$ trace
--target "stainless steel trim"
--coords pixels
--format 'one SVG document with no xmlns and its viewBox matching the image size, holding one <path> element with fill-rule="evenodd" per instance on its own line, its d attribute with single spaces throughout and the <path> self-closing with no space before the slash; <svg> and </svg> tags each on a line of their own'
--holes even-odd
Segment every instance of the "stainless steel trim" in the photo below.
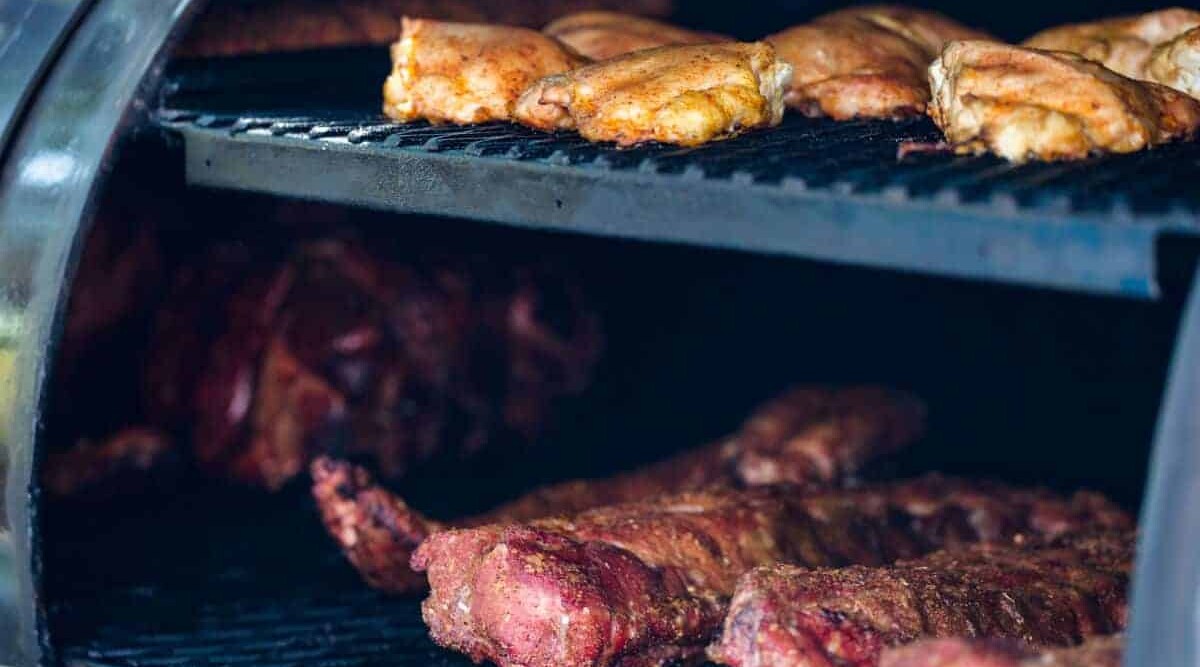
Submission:
<svg viewBox="0 0 1200 667">
<path fill-rule="evenodd" d="M 1177 337 L 1165 397 L 1160 412 L 1140 525 L 1141 531 L 1133 588 L 1129 640 L 1125 663 L 1128 667 L 1200 667 L 1200 267 L 1195 275 Z"/>
<path fill-rule="evenodd" d="M 90 222 L 90 207 L 117 145 L 121 130 L 145 107 L 141 99 L 160 73 L 159 56 L 189 10 L 203 3 L 198 0 L 99 0 L 82 20 L 32 100 L 20 126 L 14 130 L 12 146 L 0 173 L 0 380 L 0 450 L 5 462 L 4 512 L 0 524 L 0 632 L 0 664 L 30 665 L 51 661 L 41 596 L 36 486 L 33 480 L 45 379 L 50 370 L 76 254 Z"/>
</svg>

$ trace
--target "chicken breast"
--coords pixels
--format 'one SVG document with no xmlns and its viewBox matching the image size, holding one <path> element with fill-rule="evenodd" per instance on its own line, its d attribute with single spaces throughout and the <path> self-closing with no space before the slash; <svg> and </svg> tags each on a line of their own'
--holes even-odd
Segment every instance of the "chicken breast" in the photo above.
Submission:
<svg viewBox="0 0 1200 667">
<path fill-rule="evenodd" d="M 759 42 L 662 47 L 638 52 L 541 79 L 522 96 L 513 115 L 517 121 L 541 130 L 576 129 L 589 141 L 612 141 L 624 147 L 650 141 L 693 146 L 735 135 L 751 128 L 778 125 L 783 115 L 783 92 L 791 76 L 791 67 L 777 58 L 771 45 Z"/>
<path fill-rule="evenodd" d="M 929 114 L 960 152 L 977 153 L 989 150 L 1011 161 L 1077 159 L 1104 152 L 1127 153 L 1192 135 L 1200 124 L 1200 102 L 1159 84 L 1129 79 L 1074 54 L 1038 50 L 984 41 L 951 42 L 929 69 L 933 98 Z"/>
<path fill-rule="evenodd" d="M 541 77 L 566 71 L 584 63 L 583 59 L 553 39 L 533 30 L 521 28 L 412 19 L 404 17 L 402 38 L 391 47 L 393 70 L 384 85 L 384 114 L 403 122 L 422 119 L 435 123 L 469 124 L 510 118 L 514 105 L 522 92 Z"/>
<path fill-rule="evenodd" d="M 661 46 L 710 43 L 732 41 L 729 37 L 715 33 L 692 31 L 648 18 L 616 12 L 598 11 L 589 11 L 567 15 L 546 25 L 542 32 L 559 40 L 580 54 L 593 60 L 605 60 L 632 52 Z"/>
<path fill-rule="evenodd" d="M 1152 53 L 1147 72 L 1149 79 L 1183 92 L 1200 100 L 1200 27 L 1194 28 L 1174 39 L 1155 48 Z"/>
<path fill-rule="evenodd" d="M 1200 11 L 1178 8 L 1171 8 L 1139 15 L 1119 17 L 1093 22 L 1064 25 L 1039 32 L 1025 41 L 1022 46 L 1041 49 L 1071 52 L 1100 63 L 1112 70 L 1127 77 L 1142 79 L 1152 79 L 1148 74 L 1148 65 L 1154 48 L 1169 42 L 1187 31 L 1200 26 Z"/>
<path fill-rule="evenodd" d="M 986 39 L 986 35 L 961 25 L 937 13 L 897 6 L 881 5 L 850 8 L 821 16 L 809 23 L 794 27 L 766 38 L 777 50 L 780 58 L 792 65 L 795 73 L 785 98 L 787 105 L 809 116 L 827 116 L 840 120 L 855 118 L 895 118 L 923 113 L 930 96 L 924 70 L 937 56 L 946 42 L 955 39 Z"/>
</svg>

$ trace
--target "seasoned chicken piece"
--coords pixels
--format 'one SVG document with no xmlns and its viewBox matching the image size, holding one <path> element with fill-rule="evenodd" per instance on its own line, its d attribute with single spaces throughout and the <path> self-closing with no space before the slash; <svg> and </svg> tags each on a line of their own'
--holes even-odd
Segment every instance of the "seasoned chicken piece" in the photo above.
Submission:
<svg viewBox="0 0 1200 667">
<path fill-rule="evenodd" d="M 824 15 L 807 24 L 797 26 L 766 38 L 777 50 L 779 57 L 792 65 L 795 73 L 785 97 L 788 106 L 810 116 L 827 116 L 840 120 L 862 117 L 899 117 L 923 113 L 930 97 L 924 71 L 950 39 L 987 39 L 985 34 L 970 29 L 936 13 L 903 7 L 883 5 L 851 8 Z"/>
<path fill-rule="evenodd" d="M 1127 153 L 1192 135 L 1200 125 L 1200 103 L 1165 86 L 1126 78 L 1094 62 L 1072 54 L 1024 48 L 983 41 L 952 42 L 928 70 L 933 93 L 930 115 L 960 152 L 977 153 L 990 150 L 1011 161 L 1077 159 L 1104 152 Z"/>
<path fill-rule="evenodd" d="M 699 32 L 681 28 L 648 18 L 623 13 L 602 11 L 587 11 L 563 16 L 544 27 L 543 32 L 557 39 L 587 58 L 595 60 L 605 60 L 632 52 L 661 46 L 710 43 L 732 41 L 729 37 L 715 33 Z"/>
<path fill-rule="evenodd" d="M 791 77 L 791 67 L 777 59 L 773 48 L 764 42 L 660 47 L 634 53 L 540 80 L 519 99 L 514 114 L 515 120 L 540 130 L 576 129 L 589 141 L 612 141 L 624 147 L 650 141 L 692 146 L 733 136 L 748 129 L 777 125 L 783 116 L 783 91 Z"/>
<path fill-rule="evenodd" d="M 1154 48 L 1171 41 L 1183 33 L 1200 25 L 1200 11 L 1178 8 L 1170 8 L 1140 15 L 1120 17 L 1092 22 L 1060 26 L 1037 33 L 1024 42 L 1023 46 L 1041 49 L 1071 52 L 1100 63 L 1106 67 L 1127 77 L 1165 82 L 1149 76 L 1147 69 Z"/>
<path fill-rule="evenodd" d="M 1158 46 L 1152 53 L 1148 68 L 1149 79 L 1170 87 L 1200 99 L 1200 28 L 1194 28 L 1171 41 Z"/>
<path fill-rule="evenodd" d="M 432 21 L 405 17 L 402 38 L 391 47 L 393 70 L 384 85 L 384 111 L 389 117 L 405 122 L 423 118 L 435 123 L 466 124 L 508 119 L 520 94 L 541 77 L 567 71 L 581 64 L 583 60 L 555 40 L 537 32 L 522 28 Z"/>
</svg>

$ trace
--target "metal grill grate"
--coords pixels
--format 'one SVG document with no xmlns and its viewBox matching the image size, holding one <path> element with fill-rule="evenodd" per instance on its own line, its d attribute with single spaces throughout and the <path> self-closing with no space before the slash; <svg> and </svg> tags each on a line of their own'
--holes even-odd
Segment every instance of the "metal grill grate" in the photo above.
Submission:
<svg viewBox="0 0 1200 667">
<path fill-rule="evenodd" d="M 237 59 L 176 66 L 157 118 L 160 126 L 184 138 L 187 179 L 194 184 L 327 201 L 399 212 L 446 215 L 537 228 L 783 254 L 873 266 L 1144 297 L 1157 295 L 1155 244 L 1163 233 L 1200 234 L 1200 142 L 1174 144 L 1132 155 L 1099 157 L 1074 163 L 1011 165 L 995 158 L 923 154 L 897 160 L 897 149 L 903 141 L 934 142 L 940 135 L 929 120 L 840 123 L 788 115 L 783 126 L 692 149 L 653 145 L 624 150 L 588 143 L 572 132 L 548 135 L 505 123 L 466 127 L 392 124 L 378 114 L 378 85 L 388 70 L 386 52 L 369 50 Z"/>
</svg>

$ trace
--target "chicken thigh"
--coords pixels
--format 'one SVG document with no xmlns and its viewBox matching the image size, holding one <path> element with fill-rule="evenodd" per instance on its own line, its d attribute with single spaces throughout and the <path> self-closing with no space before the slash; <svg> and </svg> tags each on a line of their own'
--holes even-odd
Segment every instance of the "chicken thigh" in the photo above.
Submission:
<svg viewBox="0 0 1200 667">
<path fill-rule="evenodd" d="M 778 125 L 783 116 L 783 91 L 791 77 L 791 67 L 777 58 L 771 45 L 759 42 L 660 47 L 634 53 L 542 79 L 521 96 L 514 113 L 515 120 L 540 130 L 576 129 L 589 141 L 612 141 L 624 147 L 651 141 L 691 146 L 729 137 L 752 128 Z"/>
<path fill-rule="evenodd" d="M 605 60 L 632 52 L 661 46 L 721 42 L 731 41 L 729 37 L 714 33 L 692 31 L 648 18 L 615 12 L 589 11 L 572 14 L 558 19 L 545 26 L 544 33 L 557 39 L 585 57 L 595 60 Z"/>
<path fill-rule="evenodd" d="M 924 70 L 937 56 L 947 40 L 986 38 L 986 36 L 935 13 L 903 7 L 883 5 L 851 8 L 824 15 L 807 24 L 796 26 L 765 39 L 777 49 L 780 58 L 792 65 L 795 73 L 785 98 L 788 106 L 810 116 L 828 116 L 838 120 L 857 118 L 898 117 L 921 114 L 930 98 Z"/>
<path fill-rule="evenodd" d="M 1157 47 L 1152 53 L 1148 68 L 1149 79 L 1183 92 L 1200 100 L 1200 27 L 1194 28 L 1172 40 Z"/>
<path fill-rule="evenodd" d="M 384 85 L 384 114 L 403 123 L 421 118 L 436 123 L 467 124 L 508 119 L 520 94 L 541 77 L 566 71 L 583 63 L 583 59 L 552 38 L 532 30 L 522 28 L 432 21 L 405 17 L 402 38 L 391 47 L 393 70 Z"/>
<path fill-rule="evenodd" d="M 933 98 L 929 114 L 960 152 L 977 153 L 989 150 L 1015 163 L 1032 159 L 1080 159 L 1097 152 L 1127 153 L 1188 136 L 1200 128 L 1200 102 L 1159 84 L 1128 79 L 1092 61 L 1073 54 L 1018 47 L 983 41 L 951 42 L 929 69 Z"/>
<path fill-rule="evenodd" d="M 1114 18 L 1092 22 L 1059 26 L 1037 33 L 1024 42 L 1023 46 L 1041 49 L 1071 52 L 1097 62 L 1114 71 L 1127 77 L 1162 81 L 1148 75 L 1148 66 L 1154 48 L 1171 41 L 1187 31 L 1200 26 L 1200 11 L 1178 8 L 1170 8 L 1140 15 Z"/>
</svg>

